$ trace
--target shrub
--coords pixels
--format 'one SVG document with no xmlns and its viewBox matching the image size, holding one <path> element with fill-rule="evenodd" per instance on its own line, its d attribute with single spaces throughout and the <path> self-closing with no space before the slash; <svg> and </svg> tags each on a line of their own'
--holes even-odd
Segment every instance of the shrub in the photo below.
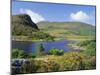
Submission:
<svg viewBox="0 0 100 75">
<path fill-rule="evenodd" d="M 31 53 L 26 53 L 24 50 L 20 49 L 12 49 L 12 58 L 35 58 L 36 57 L 35 54 Z"/>
<path fill-rule="evenodd" d="M 96 54 L 96 43 L 94 42 L 89 42 L 91 43 L 86 46 L 86 50 L 83 51 L 83 53 L 89 56 L 95 56 Z"/>
<path fill-rule="evenodd" d="M 94 40 L 88 40 L 90 41 L 85 41 L 78 43 L 78 46 L 86 48 L 85 49 L 83 52 L 85 55 L 91 56 L 95 56 L 96 54 L 96 41 Z"/>
<path fill-rule="evenodd" d="M 45 41 L 50 41 L 48 40 L 54 41 L 54 37 L 46 33 L 39 31 L 37 32 L 33 32 L 31 36 L 28 37 L 36 39 L 42 40 L 41 39 Z"/>
<path fill-rule="evenodd" d="M 64 71 L 69 71 L 82 70 L 86 70 L 95 69 L 96 67 L 96 57 L 94 56 L 89 57 L 91 56 L 87 56 L 77 52 L 70 52 L 68 53 L 67 53 L 61 56 L 53 56 L 53 59 L 52 56 L 48 57 L 48 59 L 44 60 L 40 60 L 32 59 L 31 61 L 30 59 L 28 63 L 22 65 L 22 67 L 21 72 L 24 73 L 29 73 L 44 72 L 49 72 Z"/>
<path fill-rule="evenodd" d="M 35 58 L 37 56 L 35 54 L 31 53 L 29 53 L 27 57 L 30 58 Z"/>
<path fill-rule="evenodd" d="M 12 52 L 12 58 L 24 58 L 28 56 L 26 54 L 23 50 L 19 49 L 13 49 Z"/>
<path fill-rule="evenodd" d="M 79 70 L 84 69 L 83 59 L 83 55 L 78 54 L 80 53 L 74 52 L 70 52 L 72 53 L 65 54 L 63 58 L 64 62 L 63 63 L 65 67 L 65 70 Z"/>
<path fill-rule="evenodd" d="M 64 54 L 64 50 L 52 49 L 53 50 L 49 50 L 49 54 L 54 55 L 63 55 Z"/>
<path fill-rule="evenodd" d="M 51 61 L 51 60 L 47 62 L 40 60 L 34 60 L 36 61 L 32 60 L 31 59 L 30 63 L 26 64 L 23 65 L 22 69 L 22 73 L 31 73 L 42 72 L 46 72 L 59 71 L 59 64 L 55 63 L 57 62 Z"/>
<path fill-rule="evenodd" d="M 29 62 L 25 64 L 22 65 L 22 73 L 33 73 L 38 72 L 36 71 L 40 68 L 38 62 L 33 60 L 29 60 Z"/>
</svg>

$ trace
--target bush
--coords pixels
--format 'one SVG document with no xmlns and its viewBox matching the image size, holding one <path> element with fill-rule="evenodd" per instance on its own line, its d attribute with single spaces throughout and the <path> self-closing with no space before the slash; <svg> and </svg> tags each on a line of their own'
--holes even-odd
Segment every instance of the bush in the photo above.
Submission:
<svg viewBox="0 0 100 75">
<path fill-rule="evenodd" d="M 13 49 L 12 52 L 12 58 L 26 58 L 27 56 L 25 52 L 23 50 L 19 49 Z"/>
<path fill-rule="evenodd" d="M 91 43 L 86 46 L 86 50 L 83 51 L 83 53 L 89 56 L 95 56 L 96 54 L 96 43 L 94 42 L 89 42 Z"/>
<path fill-rule="evenodd" d="M 80 53 L 74 52 L 70 53 L 69 53 L 65 55 L 64 54 L 63 60 L 65 61 L 63 63 L 65 67 L 65 70 L 69 70 L 67 71 L 72 70 L 81 70 L 85 68 L 84 64 L 83 59 L 84 56 L 79 54 Z"/>
<path fill-rule="evenodd" d="M 18 59 L 23 58 L 35 58 L 36 57 L 35 54 L 31 53 L 26 53 L 24 50 L 20 49 L 12 49 L 12 58 L 20 58 Z"/>
<path fill-rule="evenodd" d="M 68 53 L 63 56 L 61 61 L 63 61 L 62 66 L 63 68 L 61 69 L 68 71 L 81 70 L 86 70 L 95 69 L 96 68 L 96 64 L 95 61 L 96 63 L 95 58 L 86 56 L 80 53 L 76 52 L 70 52 L 72 53 Z"/>
<path fill-rule="evenodd" d="M 38 60 L 39 61 L 35 60 L 36 61 L 32 60 L 28 61 L 31 62 L 23 65 L 21 70 L 23 74 L 24 73 L 31 73 L 42 72 L 46 72 L 59 71 L 59 66 L 56 62 L 52 61 L 44 62 L 46 61 Z"/>
<path fill-rule="evenodd" d="M 53 56 L 53 59 L 50 55 L 50 57 L 47 58 L 49 59 L 43 60 L 37 60 L 35 59 L 29 60 L 29 62 L 25 64 L 23 64 L 20 72 L 23 73 L 30 73 L 45 72 L 49 72 L 64 71 L 71 71 L 82 70 L 86 70 L 95 69 L 96 67 L 96 57 L 94 56 L 89 57 L 91 56 L 87 56 L 77 52 L 70 52 L 68 53 L 67 53 L 62 56 Z"/>
<path fill-rule="evenodd" d="M 95 56 L 96 54 L 96 41 L 94 40 L 88 40 L 90 41 L 85 41 L 78 43 L 78 46 L 86 48 L 85 49 L 83 52 L 85 55 L 91 56 Z"/>
<path fill-rule="evenodd" d="M 31 53 L 29 53 L 27 57 L 30 58 L 35 58 L 37 56 L 35 54 Z"/>
<path fill-rule="evenodd" d="M 46 33 L 39 31 L 35 32 L 34 32 L 30 35 L 32 36 L 28 36 L 31 38 L 36 39 L 42 40 L 41 39 L 45 41 L 50 41 L 48 40 L 53 41 L 54 41 L 54 37 Z"/>
<path fill-rule="evenodd" d="M 64 50 L 52 49 L 53 50 L 49 50 L 49 54 L 52 55 L 63 55 L 64 54 Z"/>
<path fill-rule="evenodd" d="M 37 62 L 36 62 L 33 60 L 29 60 L 29 62 L 22 65 L 21 72 L 22 73 L 32 73 L 36 72 L 39 67 L 37 66 Z"/>
</svg>

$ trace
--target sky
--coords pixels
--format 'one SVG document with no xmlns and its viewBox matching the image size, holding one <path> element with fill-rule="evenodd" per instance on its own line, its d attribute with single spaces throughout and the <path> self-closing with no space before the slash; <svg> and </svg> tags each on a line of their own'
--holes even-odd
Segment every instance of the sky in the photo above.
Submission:
<svg viewBox="0 0 100 75">
<path fill-rule="evenodd" d="M 31 2 L 14 1 L 13 1 L 12 4 L 12 15 L 23 14 L 28 14 L 31 18 L 33 22 L 37 23 L 42 21 L 57 22 L 67 22 L 71 21 L 82 22 L 87 23 L 93 25 L 95 25 L 95 18 L 96 20 L 95 15 L 96 11 L 94 10 L 96 9 L 95 6 L 78 5 L 67 4 L 63 4 L 47 3 Z"/>
</svg>

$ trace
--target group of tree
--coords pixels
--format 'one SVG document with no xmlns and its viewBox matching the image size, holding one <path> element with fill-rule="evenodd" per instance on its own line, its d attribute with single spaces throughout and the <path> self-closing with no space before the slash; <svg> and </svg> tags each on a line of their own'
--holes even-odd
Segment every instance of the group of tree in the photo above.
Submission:
<svg viewBox="0 0 100 75">
<path fill-rule="evenodd" d="M 48 34 L 41 31 L 36 31 L 38 32 L 34 32 L 28 37 L 30 38 L 38 40 L 39 38 L 39 40 L 50 41 L 54 41 L 54 37 Z"/>
</svg>

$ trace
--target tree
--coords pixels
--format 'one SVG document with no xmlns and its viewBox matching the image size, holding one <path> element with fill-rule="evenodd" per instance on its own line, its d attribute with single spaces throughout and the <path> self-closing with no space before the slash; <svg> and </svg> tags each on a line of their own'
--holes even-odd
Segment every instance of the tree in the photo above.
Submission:
<svg viewBox="0 0 100 75">
<path fill-rule="evenodd" d="M 37 56 L 41 56 L 45 55 L 45 50 L 42 44 L 41 43 L 38 47 L 37 54 Z"/>
</svg>

